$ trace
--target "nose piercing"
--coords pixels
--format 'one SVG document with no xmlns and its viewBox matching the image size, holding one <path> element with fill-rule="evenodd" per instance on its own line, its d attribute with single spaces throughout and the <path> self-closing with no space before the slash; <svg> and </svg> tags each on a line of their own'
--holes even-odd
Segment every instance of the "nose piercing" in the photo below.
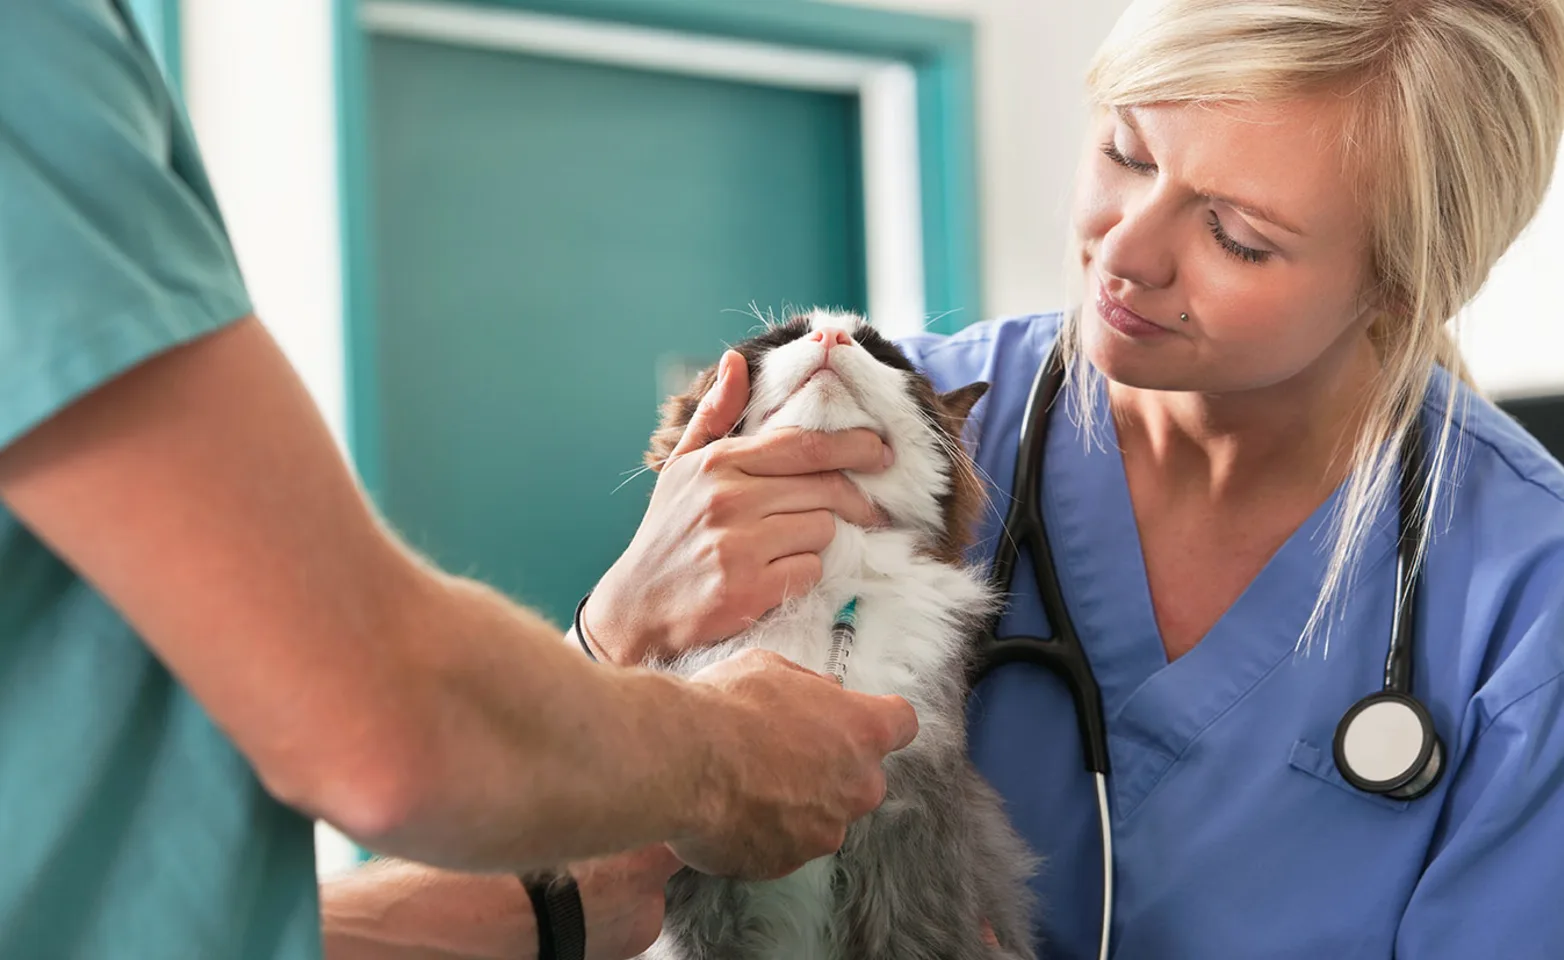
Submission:
<svg viewBox="0 0 1564 960">
<path fill-rule="evenodd" d="M 1189 318 L 1188 313 L 1180 313 L 1180 321 L 1186 323 L 1188 322 Z"/>
</svg>

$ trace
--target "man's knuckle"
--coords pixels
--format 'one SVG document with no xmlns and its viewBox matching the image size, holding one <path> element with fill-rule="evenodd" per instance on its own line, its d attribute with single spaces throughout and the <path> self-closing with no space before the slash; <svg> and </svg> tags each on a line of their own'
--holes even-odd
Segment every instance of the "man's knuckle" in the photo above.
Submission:
<svg viewBox="0 0 1564 960">
<path fill-rule="evenodd" d="M 874 773 L 862 780 L 856 796 L 855 812 L 861 815 L 869 812 L 879 807 L 884 798 L 886 789 L 885 780 L 882 774 Z"/>
<path fill-rule="evenodd" d="M 759 648 L 751 648 L 742 654 L 750 663 L 758 667 L 769 667 L 777 665 L 781 661 L 781 656 L 772 651 Z"/>
<path fill-rule="evenodd" d="M 834 852 L 840 850 L 845 843 L 847 830 L 847 825 L 844 821 L 833 824 L 828 834 L 825 846 L 827 852 Z"/>
</svg>

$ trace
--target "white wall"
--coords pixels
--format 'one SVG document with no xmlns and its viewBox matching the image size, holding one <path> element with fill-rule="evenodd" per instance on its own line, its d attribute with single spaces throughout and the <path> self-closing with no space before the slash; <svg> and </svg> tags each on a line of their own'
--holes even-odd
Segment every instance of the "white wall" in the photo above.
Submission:
<svg viewBox="0 0 1564 960">
<path fill-rule="evenodd" d="M 182 12 L 187 106 L 257 310 L 301 372 L 340 443 L 345 419 L 336 158 L 330 2 L 319 0 L 186 0 Z"/>
<path fill-rule="evenodd" d="M 1463 351 L 1479 384 L 1497 396 L 1564 394 L 1564 168 L 1561 169 L 1535 220 L 1490 274 L 1489 282 L 1459 321 Z"/>
<path fill-rule="evenodd" d="M 856 5 L 965 18 L 975 22 L 977 38 L 981 217 L 983 221 L 985 309 L 993 316 L 1056 308 L 1064 296 L 1063 276 L 1069 187 L 1074 178 L 1086 118 L 1083 78 L 1091 53 L 1129 1 L 1111 0 L 835 0 Z"/>
</svg>

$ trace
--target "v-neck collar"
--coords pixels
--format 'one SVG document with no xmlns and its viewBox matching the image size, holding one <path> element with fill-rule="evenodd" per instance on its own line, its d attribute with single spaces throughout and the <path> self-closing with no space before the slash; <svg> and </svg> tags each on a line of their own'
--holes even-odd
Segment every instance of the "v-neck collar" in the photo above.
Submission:
<svg viewBox="0 0 1564 960">
<path fill-rule="evenodd" d="M 1231 606 L 1191 650 L 1169 663 L 1153 610 L 1146 567 L 1115 424 L 1108 409 L 1104 388 L 1093 397 L 1102 440 L 1086 446 L 1063 402 L 1052 412 L 1045 469 L 1044 517 L 1058 558 L 1061 586 L 1101 689 L 1114 764 L 1115 806 L 1121 816 L 1129 814 L 1172 763 L 1209 726 L 1294 653 L 1321 584 L 1331 544 L 1332 518 L 1342 493 L 1338 488 L 1283 544 Z M 1357 576 L 1379 575 L 1392 546 L 1393 509 L 1377 517 Z"/>
</svg>

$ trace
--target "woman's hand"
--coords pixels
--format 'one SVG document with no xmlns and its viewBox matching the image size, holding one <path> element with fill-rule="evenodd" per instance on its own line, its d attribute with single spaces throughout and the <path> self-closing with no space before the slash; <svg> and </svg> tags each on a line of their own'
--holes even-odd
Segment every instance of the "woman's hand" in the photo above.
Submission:
<svg viewBox="0 0 1564 960">
<path fill-rule="evenodd" d="M 646 514 L 629 548 L 600 581 L 582 614 L 587 638 L 603 658 L 621 664 L 638 663 L 648 654 L 667 655 L 730 637 L 791 596 L 806 592 L 821 578 L 820 554 L 834 538 L 836 516 L 859 526 L 882 523 L 879 512 L 840 471 L 880 472 L 892 463 L 890 449 L 870 430 L 857 430 L 831 434 L 784 429 L 753 438 L 727 438 L 749 400 L 748 367 L 742 356 L 730 350 L 721 360 L 718 379 L 694 414 L 673 454 L 662 467 Z"/>
</svg>

